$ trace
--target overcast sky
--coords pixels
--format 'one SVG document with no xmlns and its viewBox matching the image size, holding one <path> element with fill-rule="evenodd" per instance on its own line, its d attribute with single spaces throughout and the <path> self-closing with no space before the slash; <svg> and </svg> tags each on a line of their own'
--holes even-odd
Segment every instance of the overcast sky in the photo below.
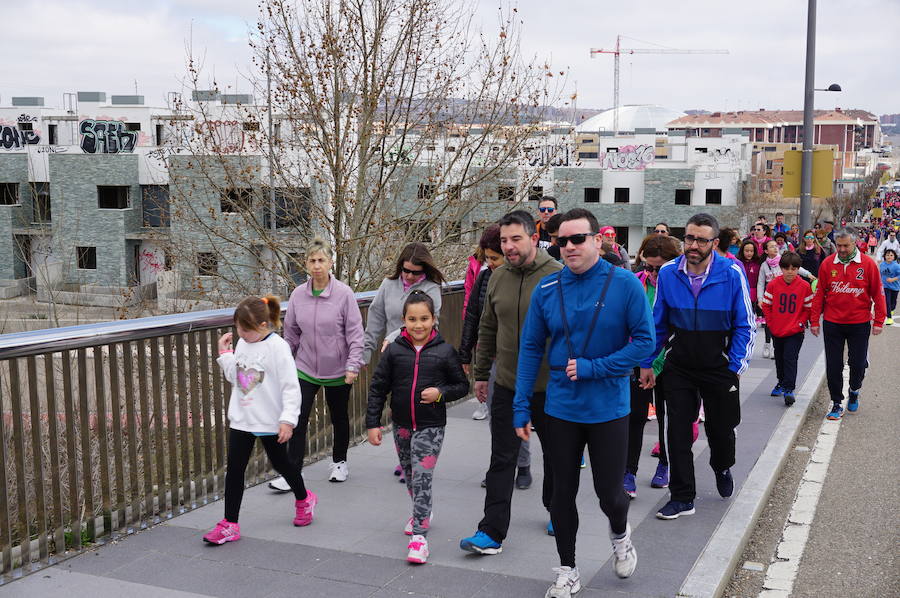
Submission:
<svg viewBox="0 0 900 598">
<path fill-rule="evenodd" d="M 589 58 L 589 48 L 612 48 L 618 34 L 672 48 L 729 50 L 729 55 L 634 55 L 621 57 L 621 103 L 654 103 L 680 110 L 695 108 L 713 110 L 802 109 L 805 52 L 806 2 L 802 0 L 755 0 L 732 2 L 721 0 L 646 0 L 639 2 L 600 0 L 521 0 L 517 3 L 525 28 L 525 53 L 550 58 L 555 68 L 569 70 L 569 84 L 577 90 L 579 108 L 602 108 L 612 106 L 613 57 Z M 239 78 L 248 63 L 247 31 L 256 18 L 256 0 L 18 0 L 8 8 L 0 50 L 6 58 L 0 81 L 0 105 L 9 105 L 11 96 L 45 96 L 47 105 L 60 105 L 63 92 L 91 90 L 117 94 L 143 93 L 148 104 L 162 105 L 166 92 L 181 89 L 189 40 L 196 53 L 205 53 L 205 66 L 224 85 L 236 86 L 240 93 L 249 89 Z M 894 39 L 900 19 L 900 3 L 896 0 L 829 0 L 818 3 L 817 88 L 837 82 L 846 90 L 840 93 L 817 93 L 817 108 L 861 108 L 879 114 L 900 112 L 900 77 Z M 477 18 L 488 29 L 496 27 L 496 1 L 479 0 Z M 623 47 L 654 47 L 646 43 L 623 39 Z"/>
</svg>

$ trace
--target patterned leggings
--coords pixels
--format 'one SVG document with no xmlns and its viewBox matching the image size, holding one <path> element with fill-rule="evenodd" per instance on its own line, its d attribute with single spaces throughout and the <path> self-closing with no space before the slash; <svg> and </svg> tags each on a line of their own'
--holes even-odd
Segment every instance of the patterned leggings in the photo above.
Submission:
<svg viewBox="0 0 900 598">
<path fill-rule="evenodd" d="M 444 427 L 432 427 L 415 430 L 396 426 L 393 433 L 400 464 L 403 470 L 408 491 L 413 501 L 413 535 L 427 535 L 428 529 L 423 525 L 430 517 L 432 509 L 432 491 L 433 471 L 440 453 L 444 437 Z"/>
</svg>

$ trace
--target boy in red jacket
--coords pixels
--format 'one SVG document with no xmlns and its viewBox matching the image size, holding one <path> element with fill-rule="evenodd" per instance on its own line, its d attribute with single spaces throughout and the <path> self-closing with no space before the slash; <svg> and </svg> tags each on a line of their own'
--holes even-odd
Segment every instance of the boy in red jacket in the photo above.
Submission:
<svg viewBox="0 0 900 598">
<path fill-rule="evenodd" d="M 785 405 L 790 407 L 795 401 L 794 391 L 796 384 L 798 356 L 804 340 L 804 329 L 809 321 L 813 298 L 812 290 L 810 284 L 798 276 L 802 261 L 799 255 L 793 252 L 787 252 L 782 255 L 779 263 L 782 274 L 769 282 L 760 301 L 760 305 L 773 338 L 777 379 L 777 383 L 771 393 L 772 397 L 783 396 Z"/>
<path fill-rule="evenodd" d="M 850 375 L 847 411 L 856 412 L 859 405 L 859 394 L 868 364 L 867 357 L 870 331 L 875 336 L 882 332 L 886 314 L 885 296 L 878 268 L 873 260 L 860 252 L 855 243 L 855 234 L 846 228 L 835 233 L 837 250 L 833 258 L 826 258 L 820 266 L 819 281 L 810 316 L 810 331 L 818 337 L 820 316 L 824 316 L 823 330 L 826 359 L 826 376 L 833 407 L 826 417 L 832 421 L 842 418 L 844 350 L 845 342 L 848 348 Z M 874 321 L 872 314 L 874 303 Z"/>
</svg>

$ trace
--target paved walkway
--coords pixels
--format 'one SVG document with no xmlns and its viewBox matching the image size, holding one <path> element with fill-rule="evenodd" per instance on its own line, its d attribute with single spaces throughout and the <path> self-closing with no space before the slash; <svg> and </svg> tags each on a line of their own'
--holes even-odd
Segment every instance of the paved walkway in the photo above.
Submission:
<svg viewBox="0 0 900 598">
<path fill-rule="evenodd" d="M 245 596 L 379 597 L 421 596 L 458 597 L 542 596 L 553 577 L 551 568 L 558 564 L 554 541 L 544 533 L 547 517 L 540 503 L 539 478 L 530 490 L 514 492 L 511 530 L 500 555 L 479 557 L 459 551 L 458 540 L 474 532 L 484 504 L 480 483 L 489 460 L 488 423 L 471 420 L 472 404 L 451 408 L 444 449 L 435 473 L 435 520 L 429 536 L 431 555 L 428 566 L 411 566 L 405 562 L 406 538 L 401 531 L 411 511 L 405 488 L 392 474 L 396 459 L 391 440 L 378 448 L 365 444 L 350 449 L 350 479 L 344 484 L 328 484 L 326 463 L 320 462 L 305 469 L 306 484 L 321 497 L 314 524 L 306 528 L 293 528 L 291 495 L 274 495 L 263 485 L 246 492 L 241 516 L 242 540 L 219 547 L 205 546 L 200 537 L 222 517 L 222 503 L 202 507 L 151 529 L 84 554 L 0 587 L 1 596 Z M 581 521 L 578 543 L 578 562 L 585 585 L 581 597 L 617 596 L 623 598 L 673 597 L 684 587 L 708 588 L 730 575 L 730 563 L 739 551 L 743 529 L 731 531 L 737 520 L 753 525 L 748 513 L 766 492 L 743 484 L 757 462 L 756 477 L 777 467 L 763 450 L 801 423 L 806 399 L 787 411 L 780 399 L 770 399 L 774 362 L 760 358 L 761 342 L 751 369 L 742 379 L 742 423 L 738 431 L 738 464 L 733 468 L 737 495 L 727 502 L 717 496 L 703 431 L 695 446 L 698 494 L 696 515 L 672 521 L 658 521 L 654 514 L 667 501 L 668 491 L 649 488 L 656 461 L 647 454 L 656 436 L 656 425 L 647 425 L 638 481 L 638 497 L 631 502 L 630 518 L 640 562 L 634 577 L 620 581 L 612 571 L 607 525 L 586 478 L 578 498 Z M 808 336 L 801 358 L 800 371 L 811 376 L 806 387 L 816 389 L 821 372 L 814 366 L 821 351 L 821 341 Z M 533 471 L 540 472 L 540 450 L 533 450 Z M 701 589 L 692 596 L 713 595 Z"/>
</svg>

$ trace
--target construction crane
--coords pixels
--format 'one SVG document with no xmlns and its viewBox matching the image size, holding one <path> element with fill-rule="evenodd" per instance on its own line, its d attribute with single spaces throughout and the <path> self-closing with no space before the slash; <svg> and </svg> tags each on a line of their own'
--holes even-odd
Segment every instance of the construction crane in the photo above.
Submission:
<svg viewBox="0 0 900 598">
<path fill-rule="evenodd" d="M 620 56 L 623 54 L 729 54 L 728 50 L 716 49 L 677 49 L 661 47 L 659 49 L 643 48 L 622 48 L 620 43 L 623 36 L 618 34 L 616 41 L 615 49 L 599 49 L 591 48 L 590 53 L 591 59 L 596 54 L 601 54 L 605 53 L 614 55 L 614 116 L 614 135 L 618 135 L 618 114 L 620 91 Z"/>
</svg>

